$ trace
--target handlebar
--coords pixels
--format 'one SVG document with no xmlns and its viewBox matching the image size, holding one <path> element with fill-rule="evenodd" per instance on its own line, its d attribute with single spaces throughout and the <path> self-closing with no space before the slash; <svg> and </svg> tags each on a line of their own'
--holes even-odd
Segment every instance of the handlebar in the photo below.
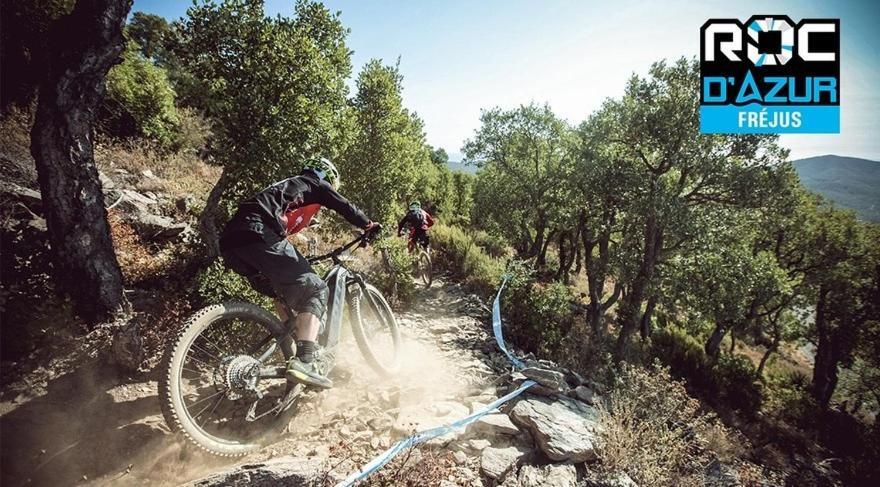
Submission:
<svg viewBox="0 0 880 487">
<path fill-rule="evenodd" d="M 376 239 L 381 232 L 382 226 L 377 224 L 377 225 L 368 231 L 366 231 L 350 242 L 323 255 L 307 258 L 309 263 L 314 263 L 329 259 L 333 259 L 334 262 L 339 262 L 339 255 L 355 246 L 364 247 Z"/>
</svg>

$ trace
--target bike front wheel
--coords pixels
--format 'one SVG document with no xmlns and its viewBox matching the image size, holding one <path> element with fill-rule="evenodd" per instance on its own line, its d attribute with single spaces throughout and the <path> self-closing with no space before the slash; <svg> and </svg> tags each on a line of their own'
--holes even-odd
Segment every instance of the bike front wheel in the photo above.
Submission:
<svg viewBox="0 0 880 487">
<path fill-rule="evenodd" d="M 417 274 L 426 288 L 430 288 L 433 280 L 432 265 L 431 257 L 427 251 L 423 250 L 419 254 L 417 262 Z"/>
<path fill-rule="evenodd" d="M 350 300 L 352 331 L 357 344 L 368 364 L 379 374 L 383 376 L 393 375 L 399 367 L 401 340 L 399 328 L 391 308 L 379 290 L 368 283 L 353 289 Z"/>
</svg>

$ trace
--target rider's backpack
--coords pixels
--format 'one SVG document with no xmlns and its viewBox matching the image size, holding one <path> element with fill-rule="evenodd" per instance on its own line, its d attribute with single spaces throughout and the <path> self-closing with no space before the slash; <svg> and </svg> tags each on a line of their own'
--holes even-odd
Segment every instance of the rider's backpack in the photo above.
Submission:
<svg viewBox="0 0 880 487">
<path fill-rule="evenodd" d="M 423 229 L 426 224 L 426 220 L 424 212 L 421 210 L 411 210 L 409 213 L 409 220 L 413 227 L 413 228 Z"/>
</svg>

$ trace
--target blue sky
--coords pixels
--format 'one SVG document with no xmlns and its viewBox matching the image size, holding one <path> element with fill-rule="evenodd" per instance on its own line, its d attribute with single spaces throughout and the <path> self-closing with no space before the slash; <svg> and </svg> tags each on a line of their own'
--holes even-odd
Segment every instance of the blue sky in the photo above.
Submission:
<svg viewBox="0 0 880 487">
<path fill-rule="evenodd" d="M 755 14 L 785 14 L 793 19 L 830 17 L 841 18 L 841 135 L 786 135 L 781 138 L 794 159 L 830 153 L 880 160 L 880 53 L 880 29 L 880 0 L 802 1 L 626 1 L 458 1 L 383 1 L 325 0 L 329 9 L 342 12 L 342 21 L 351 31 L 348 40 L 356 73 L 371 57 L 394 63 L 399 56 L 404 82 L 404 103 L 424 120 L 429 144 L 445 148 L 453 160 L 461 159 L 460 148 L 479 126 L 480 109 L 498 106 L 509 108 L 532 101 L 549 103 L 557 114 L 575 124 L 583 120 L 607 98 L 621 96 L 625 81 L 633 72 L 643 74 L 654 60 L 699 54 L 699 27 L 709 18 L 719 17 L 744 19 Z M 136 0 L 132 11 L 144 11 L 175 19 L 184 15 L 190 1 Z M 292 15 L 294 0 L 266 0 L 266 13 Z"/>
</svg>

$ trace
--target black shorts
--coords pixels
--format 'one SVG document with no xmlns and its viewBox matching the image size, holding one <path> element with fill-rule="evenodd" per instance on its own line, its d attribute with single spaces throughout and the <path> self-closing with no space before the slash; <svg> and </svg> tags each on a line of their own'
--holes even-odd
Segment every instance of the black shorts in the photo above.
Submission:
<svg viewBox="0 0 880 487">
<path fill-rule="evenodd" d="M 280 297 L 293 309 L 298 312 L 308 312 L 322 317 L 327 301 L 327 287 L 323 280 L 315 273 L 307 259 L 288 241 L 284 239 L 273 244 L 268 243 L 259 238 L 243 245 L 225 246 L 221 243 L 221 252 L 227 266 L 237 273 L 247 278 L 256 291 L 270 297 Z"/>
</svg>

